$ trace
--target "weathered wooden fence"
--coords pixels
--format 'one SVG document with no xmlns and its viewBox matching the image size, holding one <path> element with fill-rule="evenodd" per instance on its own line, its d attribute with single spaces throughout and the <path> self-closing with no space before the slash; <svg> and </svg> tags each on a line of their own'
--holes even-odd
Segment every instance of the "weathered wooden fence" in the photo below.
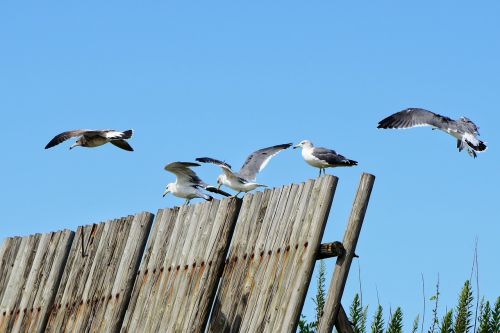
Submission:
<svg viewBox="0 0 500 333">
<path fill-rule="evenodd" d="M 153 218 L 152 214 L 146 212 L 108 222 L 84 227 L 84 232 L 77 232 L 77 239 L 73 242 L 50 316 L 47 325 L 46 330 L 50 332 L 115 332 L 120 328 L 130 296 L 136 274 Z M 87 235 L 85 251 L 86 255 L 82 256 L 80 247 L 81 235 Z"/>
<path fill-rule="evenodd" d="M 45 326 L 48 315 L 52 307 L 53 302 L 66 261 L 74 233 L 68 230 L 46 234 L 37 234 L 27 237 L 20 237 L 8 238 L 3 244 L 0 250 L 1 269 L 0 274 L 0 332 L 33 332 L 42 331 Z"/>
<path fill-rule="evenodd" d="M 243 199 L 231 198 L 176 208 L 159 210 L 153 224 L 153 213 L 143 213 L 103 223 L 78 228 L 76 235 L 70 231 L 25 237 L 8 238 L 0 249 L 0 332 L 205 332 L 292 332 L 296 329 L 316 259 L 338 256 L 319 332 L 331 332 L 334 324 L 340 332 L 353 332 L 340 302 L 375 177 L 363 173 L 343 243 L 320 244 L 337 183 L 337 177 L 326 176 L 303 183 L 246 195 Z"/>
<path fill-rule="evenodd" d="M 202 332 L 209 315 L 211 303 L 214 296 L 240 206 L 240 199 L 231 198 L 221 201 L 215 200 L 191 206 L 184 206 L 180 208 L 159 210 L 137 277 L 132 297 L 122 329 L 125 332 Z"/>
</svg>

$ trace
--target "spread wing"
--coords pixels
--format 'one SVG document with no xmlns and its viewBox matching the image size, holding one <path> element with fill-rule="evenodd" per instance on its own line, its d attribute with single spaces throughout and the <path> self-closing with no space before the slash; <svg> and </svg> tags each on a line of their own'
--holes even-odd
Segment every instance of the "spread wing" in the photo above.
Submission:
<svg viewBox="0 0 500 333">
<path fill-rule="evenodd" d="M 133 148 L 129 145 L 127 141 L 120 139 L 116 139 L 118 140 L 111 140 L 110 143 L 118 147 L 127 151 L 133 151 Z"/>
<path fill-rule="evenodd" d="M 445 130 L 452 126 L 456 126 L 456 122 L 450 118 L 443 116 L 421 108 L 409 108 L 396 113 L 380 121 L 377 128 L 397 128 L 395 129 L 408 128 L 422 126 L 430 126 Z"/>
<path fill-rule="evenodd" d="M 281 151 L 290 147 L 293 143 L 286 143 L 288 144 L 283 144 L 265 148 L 256 151 L 249 155 L 238 173 L 239 176 L 247 180 L 254 181 L 257 173 L 261 171 L 267 164 L 270 160 L 273 157 Z"/>
<path fill-rule="evenodd" d="M 189 168 L 192 167 L 196 167 L 201 165 L 197 163 L 187 162 L 174 162 L 166 165 L 164 168 L 167 171 L 175 174 L 177 178 L 177 182 L 182 183 L 187 185 L 191 184 L 192 185 L 207 186 L 197 175 L 194 171 Z"/>
<path fill-rule="evenodd" d="M 45 147 L 45 149 L 47 149 L 57 145 L 73 137 L 78 137 L 86 133 L 91 132 L 93 132 L 90 130 L 80 129 L 78 130 L 66 131 L 55 136 Z"/>
<path fill-rule="evenodd" d="M 199 158 L 194 159 L 199 162 L 206 163 L 210 163 L 218 166 L 224 169 L 225 168 L 232 170 L 231 169 L 231 165 L 219 160 L 207 157 L 203 157 Z"/>
<path fill-rule="evenodd" d="M 199 162 L 206 163 L 210 163 L 219 166 L 222 170 L 226 177 L 231 178 L 238 177 L 238 176 L 234 174 L 232 170 L 230 165 L 222 161 L 215 159 L 207 157 L 203 157 L 199 158 L 194 159 Z M 241 180 L 241 181 L 246 182 L 246 180 L 242 179 Z"/>
</svg>

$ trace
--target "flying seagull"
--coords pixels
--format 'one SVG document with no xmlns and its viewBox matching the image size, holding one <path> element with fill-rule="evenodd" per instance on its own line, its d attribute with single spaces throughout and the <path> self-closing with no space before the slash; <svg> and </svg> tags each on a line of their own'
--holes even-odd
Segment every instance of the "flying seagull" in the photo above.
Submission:
<svg viewBox="0 0 500 333">
<path fill-rule="evenodd" d="M 478 131 L 479 127 L 469 119 L 465 117 L 460 117 L 457 121 L 421 108 L 409 108 L 402 111 L 395 113 L 379 122 L 378 128 L 393 128 L 400 129 L 424 126 L 430 126 L 434 129 L 442 130 L 457 139 L 457 147 L 459 151 L 466 149 L 470 156 L 477 158 L 476 152 L 486 151 L 487 147 L 485 143 L 478 139 L 479 133 Z"/>
<path fill-rule="evenodd" d="M 309 140 L 304 140 L 294 146 L 294 149 L 302 147 L 302 156 L 307 163 L 312 166 L 320 169 L 319 172 L 319 176 L 321 176 L 321 172 L 326 173 L 325 169 L 329 167 L 356 166 L 358 162 L 348 159 L 341 155 L 330 149 L 319 147 L 315 147 Z"/>
<path fill-rule="evenodd" d="M 222 161 L 207 157 L 198 158 L 195 160 L 204 163 L 211 163 L 217 165 L 222 169 L 223 173 L 217 177 L 218 188 L 224 185 L 238 192 L 235 196 L 239 195 L 242 192 L 247 192 L 255 189 L 259 187 L 266 187 L 266 185 L 256 183 L 256 175 L 265 167 L 272 157 L 273 157 L 281 151 L 288 148 L 293 144 L 288 143 L 260 149 L 249 155 L 238 173 L 233 172 L 230 165 Z"/>
<path fill-rule="evenodd" d="M 166 165 L 163 169 L 176 175 L 176 182 L 168 184 L 163 194 L 164 198 L 168 193 L 172 193 L 175 196 L 186 199 L 185 205 L 189 204 L 190 200 L 194 198 L 202 198 L 208 201 L 212 200 L 212 197 L 202 192 L 200 188 L 204 189 L 207 191 L 223 195 L 227 197 L 231 196 L 230 194 L 207 184 L 200 179 L 194 171 L 189 168 L 194 167 L 201 166 L 197 163 L 187 162 L 174 162 Z"/>
<path fill-rule="evenodd" d="M 47 149 L 57 145 L 73 137 L 79 137 L 74 144 L 69 147 L 71 149 L 77 146 L 88 147 L 97 147 L 109 142 L 114 145 L 122 149 L 129 151 L 133 151 L 133 148 L 124 140 L 131 138 L 134 130 L 127 130 L 122 132 L 108 129 L 106 130 L 94 130 L 80 129 L 78 130 L 74 130 L 61 133 L 55 136 L 44 148 Z"/>
</svg>

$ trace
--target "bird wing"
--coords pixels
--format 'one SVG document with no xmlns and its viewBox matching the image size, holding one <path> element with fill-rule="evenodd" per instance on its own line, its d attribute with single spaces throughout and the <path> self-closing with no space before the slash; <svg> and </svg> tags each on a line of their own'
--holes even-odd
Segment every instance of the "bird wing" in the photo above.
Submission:
<svg viewBox="0 0 500 333">
<path fill-rule="evenodd" d="M 110 143 L 118 147 L 127 151 L 133 151 L 133 149 L 128 143 L 128 142 L 122 139 L 119 139 L 115 140 L 111 140 Z"/>
<path fill-rule="evenodd" d="M 219 160 L 207 157 L 202 157 L 200 158 L 196 158 L 195 160 L 199 162 L 205 163 L 209 163 L 214 164 L 222 168 L 226 168 L 231 169 L 231 165 Z"/>
<path fill-rule="evenodd" d="M 404 128 L 408 128 L 422 126 L 430 126 L 438 128 L 442 130 L 446 130 L 450 128 L 450 125 L 456 124 L 456 122 L 450 118 L 443 116 L 421 108 L 409 108 L 396 113 L 380 121 L 377 128 L 398 128 L 396 129 Z"/>
<path fill-rule="evenodd" d="M 245 162 L 238 173 L 238 177 L 239 176 L 247 180 L 254 181 L 257 173 L 261 171 L 267 164 L 270 160 L 273 157 L 281 151 L 290 147 L 293 143 L 287 143 L 261 149 L 254 152 L 248 156 Z"/>
<path fill-rule="evenodd" d="M 319 147 L 314 147 L 312 151 L 312 155 L 317 158 L 326 162 L 329 164 L 334 165 L 357 165 L 357 161 L 350 160 L 343 156 L 330 149 Z"/>
<path fill-rule="evenodd" d="M 47 149 L 57 145 L 73 137 L 77 137 L 89 132 L 93 132 L 92 130 L 80 129 L 78 130 L 66 131 L 55 136 L 45 147 L 45 149 Z"/>
<path fill-rule="evenodd" d="M 174 162 L 166 165 L 164 168 L 167 171 L 175 174 L 179 183 L 189 184 L 203 186 L 207 186 L 197 175 L 194 171 L 189 168 L 199 166 L 201 165 L 197 163 L 187 162 Z"/>
<path fill-rule="evenodd" d="M 230 165 L 222 161 L 215 159 L 207 157 L 202 157 L 200 158 L 196 158 L 195 160 L 199 162 L 206 163 L 210 163 L 219 166 L 222 170 L 225 175 L 229 178 L 232 178 L 237 177 L 233 172 Z"/>
<path fill-rule="evenodd" d="M 469 118 L 465 117 L 460 117 L 458 121 L 460 124 L 466 128 L 466 130 L 474 134 L 479 135 L 479 127 L 472 121 Z"/>
</svg>

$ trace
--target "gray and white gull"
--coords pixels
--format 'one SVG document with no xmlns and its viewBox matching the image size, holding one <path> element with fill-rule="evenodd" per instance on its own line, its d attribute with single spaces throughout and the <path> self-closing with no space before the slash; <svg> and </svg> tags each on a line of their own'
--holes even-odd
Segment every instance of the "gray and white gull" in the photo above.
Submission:
<svg viewBox="0 0 500 333">
<path fill-rule="evenodd" d="M 354 166 L 358 164 L 358 162 L 353 160 L 348 159 L 342 155 L 339 154 L 335 151 L 327 148 L 319 147 L 314 147 L 313 143 L 308 140 L 304 140 L 294 146 L 294 149 L 299 148 L 303 148 L 301 153 L 304 160 L 310 165 L 314 167 L 319 168 L 319 176 L 321 176 L 322 170 L 325 175 L 325 169 L 329 167 L 347 167 Z"/>
<path fill-rule="evenodd" d="M 44 148 L 47 149 L 57 145 L 73 137 L 79 137 L 73 145 L 71 145 L 69 149 L 71 149 L 78 146 L 91 148 L 100 146 L 109 142 L 119 148 L 129 151 L 133 151 L 133 148 L 124 140 L 132 138 L 133 130 L 127 130 L 122 132 L 110 129 L 102 130 L 96 130 L 80 129 L 78 130 L 74 130 L 61 133 L 55 136 Z"/>
<path fill-rule="evenodd" d="M 166 188 L 163 194 L 164 198 L 169 193 L 171 193 L 177 197 L 186 199 L 185 205 L 189 204 L 190 200 L 196 198 L 202 198 L 208 201 L 214 199 L 209 195 L 202 193 L 201 189 L 214 193 L 218 193 L 227 197 L 232 196 L 228 193 L 220 190 L 213 186 L 211 186 L 201 180 L 194 171 L 189 168 L 194 167 L 201 166 L 197 163 L 187 162 L 174 162 L 166 165 L 163 169 L 176 175 L 176 179 L 175 183 L 169 183 Z"/>
<path fill-rule="evenodd" d="M 196 158 L 196 161 L 204 163 L 211 163 L 217 165 L 222 169 L 223 173 L 217 177 L 218 188 L 224 185 L 238 192 L 235 196 L 239 195 L 242 192 L 246 193 L 259 187 L 268 187 L 265 185 L 256 183 L 256 177 L 257 173 L 263 170 L 270 160 L 273 157 L 283 150 L 289 148 L 293 143 L 287 143 L 264 148 L 256 151 L 249 155 L 239 171 L 237 172 L 233 172 L 230 165 L 222 161 L 207 157 Z"/>
<path fill-rule="evenodd" d="M 447 133 L 457 139 L 457 147 L 460 152 L 465 148 L 470 156 L 477 158 L 477 152 L 484 152 L 487 148 L 486 144 L 478 138 L 479 134 L 479 127 L 469 119 L 465 117 L 461 117 L 457 120 L 419 108 L 409 108 L 402 111 L 395 113 L 379 122 L 378 127 L 383 129 L 392 128 L 401 129 L 424 126 L 430 126 L 434 129 L 438 129 Z"/>
</svg>

